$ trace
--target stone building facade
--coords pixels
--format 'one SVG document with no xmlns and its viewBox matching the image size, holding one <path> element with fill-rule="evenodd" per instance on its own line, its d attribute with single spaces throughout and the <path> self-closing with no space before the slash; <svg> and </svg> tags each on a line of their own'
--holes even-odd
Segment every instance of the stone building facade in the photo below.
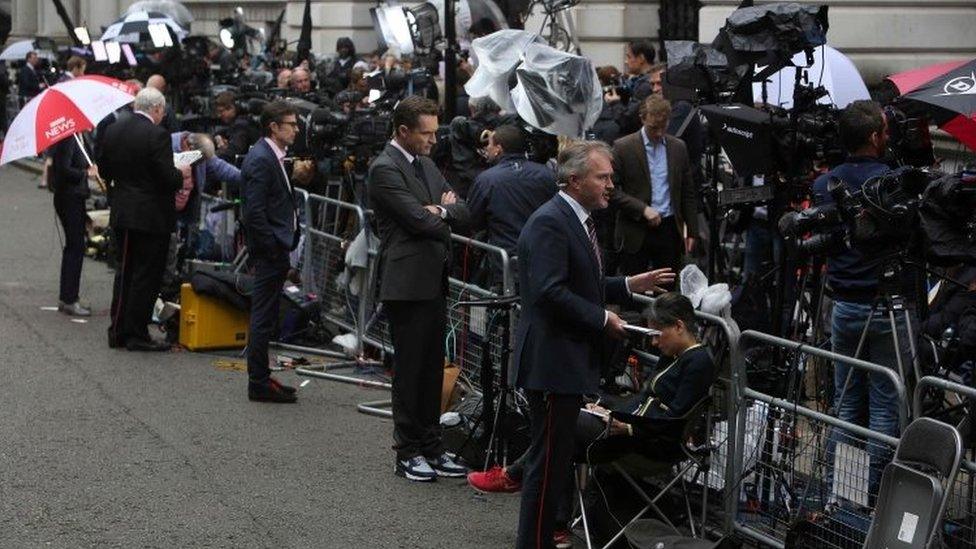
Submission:
<svg viewBox="0 0 976 549">
<path fill-rule="evenodd" d="M 976 0 L 800 0 L 805 3 L 829 4 L 831 27 L 828 36 L 831 44 L 851 56 L 869 83 L 886 74 L 913 67 L 961 57 L 976 57 Z M 658 37 L 658 2 L 649 0 L 584 0 L 571 11 L 583 53 L 599 64 L 623 65 L 622 45 L 626 40 L 643 36 Z M 350 35 L 360 52 L 376 49 L 376 41 L 368 11 L 376 2 L 371 0 L 316 0 L 312 2 L 313 52 L 332 53 L 337 37 Z M 297 41 L 304 3 L 300 0 L 241 0 L 237 2 L 205 0 L 183 0 L 196 18 L 191 31 L 216 36 L 219 19 L 230 16 L 235 6 L 242 6 L 251 25 L 261 27 L 276 19 L 282 9 L 286 10 L 284 38 Z M 0 0 L 9 4 L 13 22 L 12 37 L 50 36 L 65 38 L 66 31 L 50 0 Z M 86 25 L 95 37 L 102 27 L 116 19 L 132 0 L 62 0 L 75 22 Z M 709 41 L 740 0 L 701 0 L 699 39 Z M 527 29 L 539 29 L 539 19 L 530 19 Z"/>
</svg>

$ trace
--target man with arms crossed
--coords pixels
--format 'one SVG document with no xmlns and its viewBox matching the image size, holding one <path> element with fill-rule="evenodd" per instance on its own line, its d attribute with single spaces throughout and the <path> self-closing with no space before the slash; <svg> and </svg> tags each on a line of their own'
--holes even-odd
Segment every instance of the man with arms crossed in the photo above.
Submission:
<svg viewBox="0 0 976 549">
<path fill-rule="evenodd" d="M 444 348 L 451 231 L 469 224 L 468 208 L 455 194 L 428 155 L 436 140 L 438 108 L 434 101 L 411 95 L 399 102 L 393 113 L 394 138 L 370 165 L 367 183 L 368 200 L 374 211 L 380 239 L 380 294 L 389 322 L 395 356 L 392 398 L 394 426 L 395 474 L 413 481 L 430 482 L 439 477 L 465 477 L 467 469 L 457 464 L 443 449 L 439 421 L 444 362 Z"/>
</svg>

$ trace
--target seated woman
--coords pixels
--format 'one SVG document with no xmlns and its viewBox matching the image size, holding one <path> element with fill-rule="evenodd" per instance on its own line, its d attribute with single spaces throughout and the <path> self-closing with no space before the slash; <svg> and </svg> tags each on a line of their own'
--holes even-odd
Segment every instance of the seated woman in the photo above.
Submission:
<svg viewBox="0 0 976 549">
<path fill-rule="evenodd" d="M 653 342 L 662 354 L 662 360 L 658 363 L 666 365 L 653 375 L 638 395 L 613 407 L 613 411 L 654 419 L 671 420 L 683 417 L 697 403 L 707 395 L 715 377 L 715 367 L 708 350 L 696 339 L 697 325 L 692 304 L 688 298 L 676 292 L 670 292 L 660 296 L 646 312 L 650 326 L 661 333 L 653 338 Z M 630 441 L 614 444 L 603 444 L 605 452 L 609 447 L 620 446 L 622 451 L 642 451 L 649 454 L 662 446 L 643 443 L 650 439 L 654 439 L 675 431 L 664 427 L 674 422 L 661 422 L 661 429 L 645 422 L 644 427 L 632 425 L 608 418 L 611 411 L 596 404 L 588 404 L 585 408 L 597 417 L 609 422 L 609 439 L 624 435 L 642 440 L 637 446 Z"/>
<path fill-rule="evenodd" d="M 653 339 L 663 356 L 659 364 L 665 365 L 649 379 L 640 393 L 612 407 L 614 411 L 651 418 L 660 418 L 663 425 L 683 416 L 698 402 L 707 395 L 715 377 L 715 367 L 707 349 L 698 342 L 694 308 L 688 298 L 674 291 L 659 296 L 645 313 L 651 327 L 661 333 Z M 610 417 L 610 410 L 596 404 L 588 404 L 578 418 L 576 433 L 577 461 L 606 461 L 627 453 L 636 452 L 653 457 L 655 452 L 669 445 L 660 442 L 672 442 L 674 429 L 662 428 L 633 427 Z M 506 468 L 496 467 L 484 472 L 473 472 L 468 475 L 468 482 L 475 489 L 484 492 L 515 492 L 520 490 L 523 471 L 522 457 Z M 569 519 L 566 514 L 560 513 L 559 519 Z M 570 506 L 568 501 L 565 509 L 568 514 Z"/>
</svg>

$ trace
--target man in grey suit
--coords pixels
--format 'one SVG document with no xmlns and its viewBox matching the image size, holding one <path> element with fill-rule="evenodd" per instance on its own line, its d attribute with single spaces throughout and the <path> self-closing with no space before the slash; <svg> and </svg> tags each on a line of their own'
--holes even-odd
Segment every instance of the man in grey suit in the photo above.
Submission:
<svg viewBox="0 0 976 549">
<path fill-rule="evenodd" d="M 439 422 L 446 329 L 446 298 L 452 230 L 469 225 L 469 213 L 463 201 L 459 200 L 428 155 L 436 140 L 438 108 L 435 102 L 412 95 L 399 102 L 393 113 L 394 138 L 370 165 L 367 183 L 367 193 L 380 236 L 380 299 L 385 307 L 395 353 L 392 397 L 394 426 L 395 474 L 413 481 L 433 482 L 438 476 L 463 477 L 468 472 L 443 451 Z"/>
<path fill-rule="evenodd" d="M 686 145 L 682 140 L 665 134 L 671 111 L 670 102 L 658 95 L 650 95 L 641 105 L 642 128 L 638 131 L 618 139 L 613 146 L 613 161 L 616 177 L 611 203 L 616 212 L 616 242 L 620 249 L 620 269 L 622 274 L 627 275 L 645 272 L 650 264 L 655 268 L 671 268 L 676 272 L 680 270 L 682 253 L 693 251 L 697 229 L 698 191 L 694 183 Z"/>
</svg>

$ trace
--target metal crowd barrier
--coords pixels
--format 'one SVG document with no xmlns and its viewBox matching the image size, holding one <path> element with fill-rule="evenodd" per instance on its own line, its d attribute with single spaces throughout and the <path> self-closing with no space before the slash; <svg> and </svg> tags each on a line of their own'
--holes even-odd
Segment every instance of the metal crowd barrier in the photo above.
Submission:
<svg viewBox="0 0 976 549">
<path fill-rule="evenodd" d="M 305 197 L 302 268 L 303 290 L 318 296 L 323 320 L 346 331 L 355 337 L 355 357 L 363 356 L 364 344 L 385 353 L 393 352 L 387 324 L 381 304 L 375 301 L 378 269 L 378 238 L 369 231 L 369 212 L 356 205 L 311 193 Z M 455 234 L 452 238 L 455 245 L 472 247 L 498 256 L 499 264 L 503 266 L 503 286 L 499 294 L 453 277 L 449 277 L 447 358 L 460 368 L 465 383 L 479 391 L 482 349 L 488 320 L 483 310 L 462 310 L 454 305 L 460 301 L 491 298 L 514 293 L 514 280 L 506 250 Z M 346 252 L 358 239 L 363 239 L 357 244 L 368 249 L 365 264 L 354 270 L 346 265 Z M 324 371 L 299 368 L 298 373 L 353 383 L 361 382 L 361 378 L 328 373 L 337 366 L 331 365 Z M 490 351 L 496 364 L 501 354 L 501 329 L 488 334 Z M 279 344 L 283 348 L 335 357 L 344 357 L 343 353 Z"/>
<path fill-rule="evenodd" d="M 503 286 L 500 294 L 451 276 L 448 281 L 447 310 L 448 336 L 446 344 L 447 359 L 461 369 L 461 377 L 469 387 L 480 391 L 480 376 L 482 349 L 490 319 L 483 309 L 464 310 L 455 305 L 461 301 L 488 299 L 514 293 L 514 278 L 511 272 L 511 263 L 505 250 L 482 242 L 458 235 L 451 235 L 454 245 L 469 246 L 498 256 L 503 269 Z M 368 344 L 386 353 L 393 353 L 388 324 L 379 304 L 375 304 L 372 309 L 364 340 Z M 495 365 L 500 360 L 502 345 L 500 329 L 489 334 L 489 348 Z"/>
<path fill-rule="evenodd" d="M 497 256 L 503 272 L 503 285 L 500 292 L 489 290 L 453 277 L 449 277 L 448 310 L 448 359 L 460 368 L 462 377 L 467 385 L 477 391 L 481 390 L 481 365 L 486 337 L 495 375 L 497 375 L 503 347 L 502 328 L 490 315 L 497 314 L 481 308 L 465 309 L 455 305 L 461 301 L 489 299 L 506 295 L 514 295 L 515 291 L 510 259 L 504 249 L 462 236 L 453 235 L 452 239 L 455 245 L 461 245 L 480 250 L 488 254 Z M 510 337 L 514 340 L 516 314 L 514 311 L 510 317 Z M 488 328 L 494 328 L 491 333 L 487 333 Z"/>
<path fill-rule="evenodd" d="M 347 332 L 346 337 L 353 337 L 349 353 L 278 343 L 277 347 L 336 358 L 352 358 L 350 362 L 330 364 L 320 369 L 308 368 L 295 369 L 298 374 L 344 382 L 384 388 L 389 388 L 389 383 L 334 373 L 338 369 L 366 365 L 363 355 L 367 316 L 371 306 L 376 250 L 376 237 L 371 234 L 366 221 L 366 213 L 358 206 L 323 196 L 305 193 L 301 198 L 304 202 L 301 265 L 303 291 L 307 294 L 314 294 L 318 300 L 321 318 L 328 323 Z"/>
<path fill-rule="evenodd" d="M 217 212 L 210 212 L 211 208 L 232 203 L 226 199 L 212 195 L 200 193 L 199 197 L 200 203 L 199 214 L 195 230 L 195 241 L 197 245 L 212 236 L 213 241 L 213 247 L 210 254 L 205 254 L 200 259 L 224 262 L 231 262 L 236 256 L 236 215 L 233 208 Z"/>
<path fill-rule="evenodd" d="M 883 459 L 889 458 L 899 439 L 833 417 L 795 402 L 748 389 L 743 370 L 741 377 L 743 399 L 739 408 L 739 461 L 730 480 L 739 487 L 733 528 L 739 533 L 765 545 L 783 548 L 788 528 L 798 519 L 814 520 L 809 533 L 821 548 L 860 547 L 869 529 L 878 486 L 872 486 L 869 455 L 874 452 Z M 744 331 L 740 341 L 752 340 L 793 353 L 844 363 L 852 367 L 888 377 L 896 388 L 899 398 L 899 419 L 902 429 L 906 425 L 908 405 L 905 387 L 896 373 L 889 368 L 755 331 Z M 874 468 L 874 474 L 879 481 L 882 468 Z"/>
<path fill-rule="evenodd" d="M 967 450 L 968 454 L 965 458 L 950 493 L 943 531 L 944 542 L 949 547 L 976 547 L 976 464 L 972 450 Z M 976 388 L 932 376 L 926 376 L 921 378 L 915 388 L 913 402 L 916 417 L 922 417 L 922 397 L 926 386 L 944 393 L 955 394 L 962 400 L 969 399 L 971 405 L 976 405 Z M 971 432 L 971 419 L 964 419 L 961 428 L 964 441 L 972 443 Z M 967 409 L 963 417 L 968 418 L 969 414 Z M 969 428 L 970 433 L 965 432 Z"/>
</svg>

